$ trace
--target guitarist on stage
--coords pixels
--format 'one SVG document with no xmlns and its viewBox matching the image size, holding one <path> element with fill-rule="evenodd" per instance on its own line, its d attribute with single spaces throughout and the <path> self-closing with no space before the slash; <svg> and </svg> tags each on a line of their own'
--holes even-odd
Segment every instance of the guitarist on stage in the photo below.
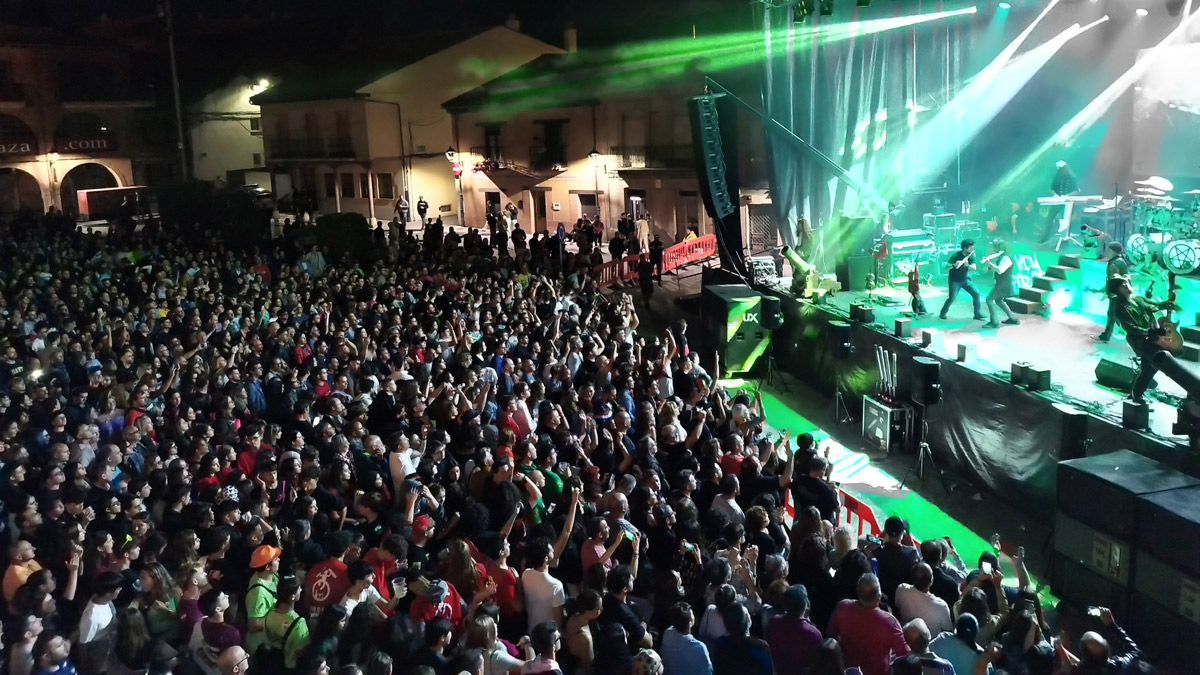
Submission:
<svg viewBox="0 0 1200 675">
<path fill-rule="evenodd" d="M 1116 320 L 1126 333 L 1126 340 L 1139 359 L 1139 371 L 1132 387 L 1132 399 L 1137 402 L 1144 402 L 1144 395 L 1158 373 L 1152 358 L 1158 350 L 1177 351 L 1181 342 L 1168 318 L 1165 325 L 1157 319 L 1156 314 L 1163 309 L 1174 310 L 1174 288 L 1170 298 L 1163 302 L 1155 302 L 1135 295 L 1129 277 L 1117 275 L 1109 279 L 1106 288 L 1113 305 L 1113 310 Z M 1163 329 L 1169 327 L 1169 332 Z"/>
<path fill-rule="evenodd" d="M 975 254 L 975 243 L 969 239 L 964 239 L 960 244 L 960 250 L 951 256 L 949 263 L 948 280 L 948 296 L 940 312 L 940 318 L 945 320 L 949 310 L 960 290 L 964 291 L 972 297 L 975 321 L 984 319 L 981 309 L 981 296 L 970 280 L 969 273 L 977 267 L 972 259 Z"/>
</svg>

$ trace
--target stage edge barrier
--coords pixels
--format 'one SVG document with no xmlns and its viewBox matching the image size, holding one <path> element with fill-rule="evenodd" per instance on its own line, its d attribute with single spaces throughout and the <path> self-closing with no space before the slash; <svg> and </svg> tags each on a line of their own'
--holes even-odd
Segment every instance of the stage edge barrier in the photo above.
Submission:
<svg viewBox="0 0 1200 675">
<path fill-rule="evenodd" d="M 681 242 L 664 250 L 662 272 L 670 272 L 685 266 L 716 257 L 718 252 L 716 235 L 706 235 L 692 240 Z M 593 275 L 597 284 L 603 287 L 632 281 L 637 278 L 637 264 L 640 256 L 634 255 L 604 263 L 593 268 Z"/>
</svg>

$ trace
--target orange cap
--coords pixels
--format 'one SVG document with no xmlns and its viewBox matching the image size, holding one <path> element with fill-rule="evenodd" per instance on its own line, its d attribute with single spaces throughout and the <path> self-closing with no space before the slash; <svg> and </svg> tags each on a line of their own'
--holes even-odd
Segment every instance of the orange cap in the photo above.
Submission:
<svg viewBox="0 0 1200 675">
<path fill-rule="evenodd" d="M 250 561 L 250 567 L 253 569 L 262 569 L 281 556 L 282 552 L 281 548 L 268 545 L 259 545 L 253 552 Z"/>
</svg>

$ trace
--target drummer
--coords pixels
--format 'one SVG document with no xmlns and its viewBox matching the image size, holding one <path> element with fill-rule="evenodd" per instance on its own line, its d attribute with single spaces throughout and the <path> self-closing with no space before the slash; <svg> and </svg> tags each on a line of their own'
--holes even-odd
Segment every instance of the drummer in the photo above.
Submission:
<svg viewBox="0 0 1200 675">
<path fill-rule="evenodd" d="M 1124 246 L 1119 242 L 1109 242 L 1107 252 L 1109 256 L 1106 272 L 1106 282 L 1118 276 L 1128 277 L 1129 271 L 1129 265 L 1125 255 Z M 1112 296 L 1109 296 L 1106 324 L 1103 332 L 1095 337 L 1095 341 L 1108 342 L 1111 338 L 1117 323 L 1115 312 L 1117 305 Z"/>
</svg>

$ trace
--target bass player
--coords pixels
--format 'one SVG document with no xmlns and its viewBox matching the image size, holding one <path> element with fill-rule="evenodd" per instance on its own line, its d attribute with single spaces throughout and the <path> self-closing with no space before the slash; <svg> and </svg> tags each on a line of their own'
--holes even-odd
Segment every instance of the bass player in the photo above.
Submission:
<svg viewBox="0 0 1200 675">
<path fill-rule="evenodd" d="M 1131 398 L 1137 402 L 1144 402 L 1144 395 L 1158 373 L 1151 357 L 1159 350 L 1178 351 L 1178 340 L 1168 316 L 1165 324 L 1156 317 L 1157 311 L 1175 309 L 1173 289 L 1168 301 L 1156 302 L 1137 296 L 1127 276 L 1117 275 L 1108 280 L 1106 289 L 1113 304 L 1113 310 L 1117 323 L 1125 330 L 1127 342 L 1139 359 L 1139 371 L 1132 385 Z"/>
</svg>

